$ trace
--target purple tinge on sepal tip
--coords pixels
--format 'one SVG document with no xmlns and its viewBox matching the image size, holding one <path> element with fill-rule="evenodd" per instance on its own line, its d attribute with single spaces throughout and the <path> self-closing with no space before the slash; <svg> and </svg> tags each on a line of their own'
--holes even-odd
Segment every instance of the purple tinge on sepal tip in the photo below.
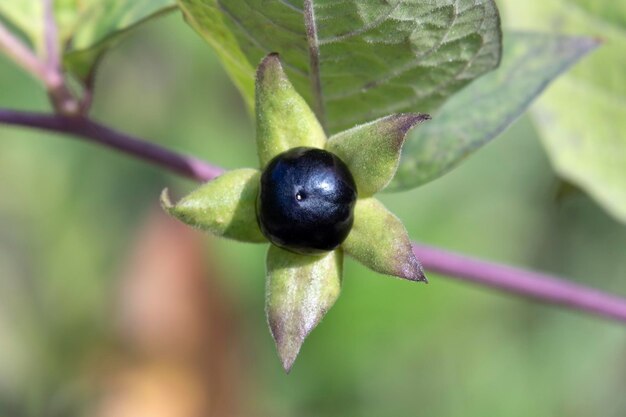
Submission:
<svg viewBox="0 0 626 417">
<path fill-rule="evenodd" d="M 412 281 L 428 283 L 428 280 L 425 275 L 421 264 L 411 252 L 411 256 L 409 258 L 408 263 L 403 263 L 401 271 L 399 275 L 400 276 Z"/>
<path fill-rule="evenodd" d="M 280 73 L 283 72 L 279 54 L 276 52 L 272 52 L 265 56 L 259 65 L 257 69 L 256 77 L 258 82 L 264 78 L 266 70 L 272 66 L 276 66 Z"/>
<path fill-rule="evenodd" d="M 417 113 L 403 113 L 399 114 L 388 116 L 396 123 L 395 128 L 399 134 L 398 138 L 400 142 L 400 146 L 404 141 L 407 134 L 412 128 L 424 122 L 432 119 L 429 114 Z"/>
<path fill-rule="evenodd" d="M 268 322 L 272 336 L 275 342 L 281 363 L 286 373 L 290 373 L 290 372 L 308 333 L 304 335 L 287 335 L 284 328 L 280 323 L 280 321 L 272 318 L 273 317 L 268 317 Z"/>
</svg>

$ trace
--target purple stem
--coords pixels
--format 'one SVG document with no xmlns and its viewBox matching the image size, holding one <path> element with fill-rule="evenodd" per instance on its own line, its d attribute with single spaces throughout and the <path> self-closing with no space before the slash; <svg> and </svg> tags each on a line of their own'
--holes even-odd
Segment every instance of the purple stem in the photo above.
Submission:
<svg viewBox="0 0 626 417">
<path fill-rule="evenodd" d="M 626 299 L 574 283 L 558 277 L 477 259 L 413 242 L 413 251 L 427 270 L 509 293 L 530 298 L 547 303 L 559 305 L 626 323 Z M 73 117 L 25 112 L 0 109 L 0 124 L 23 126 L 73 135 L 120 151 L 170 170 L 194 180 L 207 181 L 219 176 L 224 170 L 199 159 L 177 153 L 148 142 L 111 129 L 85 117 Z"/>
<path fill-rule="evenodd" d="M 85 139 L 125 153 L 148 162 L 153 163 L 182 175 L 198 181 L 208 181 L 221 174 L 224 170 L 199 159 L 174 152 L 152 143 L 117 131 L 100 124 L 86 117 L 76 116 L 51 115 L 0 109 L 0 123 L 27 127 L 67 134 Z"/>
<path fill-rule="evenodd" d="M 626 323 L 626 299 L 570 282 L 555 276 L 472 258 L 452 252 L 421 244 L 413 243 L 413 251 L 423 265 L 425 269 L 451 277 L 459 280 L 466 281 L 497 289 L 501 291 L 535 299 L 542 302 L 559 305 L 609 318 Z"/>
</svg>

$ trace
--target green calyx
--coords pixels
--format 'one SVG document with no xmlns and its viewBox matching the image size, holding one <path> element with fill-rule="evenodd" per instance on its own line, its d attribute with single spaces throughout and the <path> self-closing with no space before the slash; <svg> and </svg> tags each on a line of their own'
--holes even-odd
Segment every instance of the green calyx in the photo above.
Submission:
<svg viewBox="0 0 626 417">
<path fill-rule="evenodd" d="M 297 93 L 284 72 L 277 54 L 270 54 L 262 61 L 257 70 L 255 94 L 256 110 L 256 136 L 257 150 L 261 168 L 265 167 L 268 162 L 277 155 L 296 147 L 303 147 L 324 148 L 326 141 L 326 136 L 322 127 L 313 112 L 303 98 Z"/>
<path fill-rule="evenodd" d="M 239 169 L 228 172 L 205 184 L 183 198 L 174 205 L 170 201 L 169 196 L 166 189 L 161 196 L 161 204 L 168 213 L 189 225 L 216 235 L 245 242 L 260 243 L 267 241 L 261 232 L 256 220 L 255 205 L 259 187 L 260 171 L 252 169 Z"/>
<path fill-rule="evenodd" d="M 309 147 L 323 149 L 337 155 L 347 166 L 355 180 L 359 197 L 356 202 L 353 226 L 342 246 L 316 257 L 298 254 L 270 245 L 267 257 L 266 313 L 268 322 L 284 368 L 289 371 L 306 337 L 317 325 L 336 300 L 340 291 L 344 252 L 374 271 L 414 281 L 426 281 L 420 264 L 413 254 L 408 234 L 402 223 L 372 196 L 383 189 L 392 179 L 398 166 L 401 149 L 408 131 L 431 117 L 421 114 L 401 114 L 388 116 L 334 135 L 327 139 L 322 127 L 307 103 L 296 91 L 285 74 L 277 54 L 270 54 L 258 65 L 256 81 L 256 95 L 257 147 L 261 169 L 274 157 L 295 147 Z M 259 191 L 260 171 L 253 169 L 241 169 L 228 172 L 200 187 L 173 205 L 165 190 L 160 201 L 167 212 L 185 223 L 215 235 L 250 243 L 267 243 L 259 227 L 256 215 L 256 202 Z"/>
<path fill-rule="evenodd" d="M 355 218 L 353 227 L 351 232 L 342 246 L 349 255 L 374 271 L 414 281 L 426 281 L 421 265 L 413 253 L 408 233 L 399 219 L 385 208 L 381 202 L 374 198 L 358 199 L 355 210 Z"/>
<path fill-rule="evenodd" d="M 331 137 L 326 145 L 327 150 L 336 154 L 347 164 L 357 183 L 360 197 L 369 197 L 385 188 L 393 178 L 399 165 L 401 150 L 406 138 L 407 132 L 417 125 L 430 119 L 430 115 L 409 113 L 388 116 L 337 134 Z"/>
<path fill-rule="evenodd" d="M 306 337 L 317 325 L 339 296 L 341 285 L 343 254 L 342 250 L 335 250 L 320 256 L 309 256 L 296 254 L 271 245 L 267 254 L 266 311 L 268 323 L 284 368 L 288 372 L 292 366 Z"/>
</svg>

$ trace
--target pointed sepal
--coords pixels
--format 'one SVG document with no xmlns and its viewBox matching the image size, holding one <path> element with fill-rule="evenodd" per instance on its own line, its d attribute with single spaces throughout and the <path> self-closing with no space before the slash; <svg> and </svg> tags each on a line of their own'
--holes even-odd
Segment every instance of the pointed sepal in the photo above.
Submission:
<svg viewBox="0 0 626 417">
<path fill-rule="evenodd" d="M 259 227 L 256 216 L 256 199 L 259 191 L 260 171 L 252 169 L 240 169 L 227 172 L 219 177 L 203 185 L 173 205 L 170 199 L 166 188 L 161 195 L 161 204 L 168 213 L 189 225 L 211 233 L 220 236 L 246 242 L 259 243 L 267 241 Z"/>
<path fill-rule="evenodd" d="M 345 252 L 369 268 L 377 272 L 414 281 L 427 281 L 421 265 L 413 253 L 410 240 L 407 232 L 400 220 L 390 212 L 376 198 L 358 199 L 355 209 L 353 228 L 342 246 Z"/>
<path fill-rule="evenodd" d="M 327 141 L 326 149 L 335 154 L 346 163 L 356 182 L 360 197 L 369 197 L 386 187 L 394 176 L 399 165 L 401 150 L 407 134 L 410 129 L 431 118 L 427 114 L 395 114 L 353 128 L 333 136 Z"/>
<path fill-rule="evenodd" d="M 341 284 L 343 254 L 340 249 L 318 256 L 310 256 L 295 254 L 270 244 L 267 260 L 266 313 L 269 326 L 277 347 L 278 353 L 285 371 L 289 372 L 306 337 L 317 325 L 339 296 Z"/>
<path fill-rule="evenodd" d="M 323 129 L 312 110 L 306 102 L 295 90 L 283 70 L 278 54 L 272 53 L 265 57 L 257 69 L 256 82 L 256 93 L 255 97 L 257 150 L 259 157 L 261 169 L 275 156 L 294 147 L 305 147 L 324 148 L 326 141 L 326 137 Z"/>
</svg>

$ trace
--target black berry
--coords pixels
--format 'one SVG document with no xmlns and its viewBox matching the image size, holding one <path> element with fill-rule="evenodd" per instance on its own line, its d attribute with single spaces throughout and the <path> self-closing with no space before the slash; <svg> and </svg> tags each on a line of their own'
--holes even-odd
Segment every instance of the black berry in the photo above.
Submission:
<svg viewBox="0 0 626 417">
<path fill-rule="evenodd" d="M 335 154 L 319 149 L 299 147 L 285 152 L 272 159 L 262 174 L 259 197 L 257 204 L 257 215 L 260 227 L 265 236 L 276 245 L 295 252 L 306 254 L 314 254 L 335 249 L 345 240 L 353 224 L 353 212 L 357 196 L 356 184 L 346 165 Z"/>
</svg>

